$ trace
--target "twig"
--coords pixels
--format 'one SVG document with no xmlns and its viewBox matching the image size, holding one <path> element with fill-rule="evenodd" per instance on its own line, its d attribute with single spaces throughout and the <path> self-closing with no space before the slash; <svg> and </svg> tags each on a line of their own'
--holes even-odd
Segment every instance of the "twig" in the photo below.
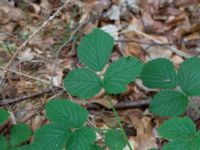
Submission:
<svg viewBox="0 0 200 150">
<path fill-rule="evenodd" d="M 28 78 L 31 79 L 41 82 L 46 84 L 51 85 L 51 83 L 47 81 L 43 80 L 39 78 L 36 78 L 36 77 L 25 74 L 11 69 L 7 69 L 7 71 L 12 72 L 17 74 Z M 5 70 L 6 68 L 2 66 L 0 66 L 0 69 Z M 62 86 L 55 86 L 54 84 L 54 87 L 63 88 Z"/>
<path fill-rule="evenodd" d="M 149 105 L 150 101 L 151 100 L 146 99 L 148 100 L 129 101 L 126 101 L 118 103 L 115 105 L 114 104 L 114 108 L 119 109 L 125 109 L 136 108 L 147 107 Z M 102 107 L 98 104 L 92 103 L 94 104 L 88 104 L 87 108 L 91 110 L 95 110 L 102 109 L 103 105 Z"/>
<path fill-rule="evenodd" d="M 6 99 L 0 100 L 0 106 L 6 105 L 14 103 L 28 99 L 37 97 L 41 96 L 45 94 L 53 94 L 52 91 L 52 89 L 51 88 L 44 90 L 40 91 L 37 93 L 32 94 L 28 95 L 13 99 Z M 60 90 L 58 87 L 56 90 Z"/>
<path fill-rule="evenodd" d="M 157 46 L 157 45 L 161 46 L 172 45 L 172 43 L 162 43 L 162 44 L 151 42 L 153 43 L 139 41 L 134 39 L 129 39 L 131 40 L 117 40 L 114 42 L 128 43 L 134 42 L 135 43 L 147 45 L 150 45 L 155 46 L 153 45 Z"/>
<path fill-rule="evenodd" d="M 140 100 L 136 101 L 129 101 L 125 102 L 127 101 L 118 103 L 115 105 L 116 110 L 117 109 L 125 109 L 134 108 L 145 107 L 149 105 L 150 101 L 151 100 Z"/>
<path fill-rule="evenodd" d="M 80 24 L 71 34 L 68 40 L 61 45 L 56 52 L 56 56 L 54 65 L 53 70 L 53 75 L 55 74 L 57 65 L 58 65 L 58 59 L 60 51 L 70 42 L 72 41 L 70 40 L 72 40 L 74 35 L 75 35 L 77 31 L 79 31 L 80 28 L 84 25 L 85 25 L 86 22 L 84 22 Z M 53 84 L 53 76 L 51 78 L 51 84 Z"/>
<path fill-rule="evenodd" d="M 53 70 L 53 75 L 55 74 L 57 65 L 58 65 L 58 59 L 60 51 L 70 42 L 72 41 L 74 35 L 86 24 L 92 20 L 90 19 L 83 21 L 82 23 L 78 25 L 70 35 L 70 36 L 67 41 L 66 41 L 57 49 L 56 53 L 56 57 Z M 51 78 L 51 84 L 53 84 L 53 76 Z"/>
<path fill-rule="evenodd" d="M 125 33 L 133 31 L 138 34 L 143 36 L 146 37 L 146 38 L 151 40 L 158 44 L 164 44 L 162 41 L 158 40 L 151 36 L 150 36 L 147 34 L 141 31 L 135 27 L 132 26 L 132 27 L 126 30 L 124 30 L 118 33 L 119 34 Z M 164 45 L 171 50 L 173 52 L 185 58 L 190 58 L 191 56 L 187 54 L 173 46 L 169 45 L 171 46 L 168 45 Z"/>
<path fill-rule="evenodd" d="M 6 73 L 7 73 L 7 70 L 12 63 L 13 61 L 22 49 L 32 40 L 34 36 L 40 32 L 46 25 L 58 15 L 61 10 L 65 8 L 70 1 L 71 0 L 66 0 L 66 2 L 59 8 L 58 9 L 55 13 L 46 20 L 34 33 L 25 41 L 23 43 L 19 48 L 17 48 L 16 52 L 14 54 L 7 64 L 3 73 L 2 74 L 2 81 L 1 79 L 0 84 L 2 84 L 4 78 Z"/>
</svg>

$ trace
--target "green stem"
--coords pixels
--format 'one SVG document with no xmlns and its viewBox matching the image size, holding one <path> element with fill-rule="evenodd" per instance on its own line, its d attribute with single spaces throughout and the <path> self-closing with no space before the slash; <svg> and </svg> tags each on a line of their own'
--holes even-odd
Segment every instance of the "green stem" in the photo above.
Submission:
<svg viewBox="0 0 200 150">
<path fill-rule="evenodd" d="M 121 131 L 123 134 L 125 139 L 126 139 L 129 149 L 132 150 L 131 146 L 128 140 L 128 138 L 123 128 L 122 124 L 120 120 L 120 118 L 114 106 L 113 105 L 112 101 L 109 99 L 109 102 L 115 117 L 119 126 Z"/>
</svg>

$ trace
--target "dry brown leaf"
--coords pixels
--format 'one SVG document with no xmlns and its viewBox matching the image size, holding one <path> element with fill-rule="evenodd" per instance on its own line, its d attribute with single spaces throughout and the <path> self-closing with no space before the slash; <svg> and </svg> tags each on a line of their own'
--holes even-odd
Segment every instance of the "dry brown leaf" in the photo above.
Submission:
<svg viewBox="0 0 200 150">
<path fill-rule="evenodd" d="M 49 0 L 42 0 L 40 4 L 40 5 L 45 11 L 50 12 L 52 8 L 52 5 Z"/>
<path fill-rule="evenodd" d="M 142 59 L 143 61 L 144 59 L 144 52 L 138 43 L 136 42 L 127 42 L 125 45 L 125 54 L 129 56 L 134 56 Z M 128 40 L 135 39 L 136 41 L 138 40 L 137 36 L 138 37 L 134 32 L 130 32 L 125 34 L 125 39 Z"/>
<path fill-rule="evenodd" d="M 10 20 L 11 19 L 9 15 L 2 9 L 0 9 L 0 24 L 3 25 L 7 24 Z"/>
<path fill-rule="evenodd" d="M 4 87 L 3 87 L 2 91 L 0 91 L 2 94 L 3 99 L 10 98 L 15 98 L 17 96 L 18 92 L 18 88 L 14 85 L 8 85 Z"/>
<path fill-rule="evenodd" d="M 177 1 L 173 1 L 173 4 L 177 7 L 183 6 L 181 7 L 185 6 L 192 5 L 197 5 L 200 1 L 198 0 L 175 0 Z"/>
<path fill-rule="evenodd" d="M 88 99 L 88 103 L 95 103 L 100 105 L 108 109 L 111 109 L 111 104 L 110 106 L 109 98 L 112 102 L 114 106 L 117 102 L 115 101 L 117 100 L 112 99 L 109 97 L 107 98 L 106 96 L 100 99 L 93 98 L 89 100 Z M 105 92 L 103 89 L 103 94 Z"/>
<path fill-rule="evenodd" d="M 100 1 L 92 0 L 86 0 L 85 2 L 84 0 L 83 7 L 83 11 L 84 13 L 82 14 L 88 13 L 86 14 L 101 15 L 103 11 L 109 7 L 111 2 L 108 0 L 98 0 Z"/>
<path fill-rule="evenodd" d="M 181 56 L 177 55 L 173 55 L 171 59 L 172 61 L 176 66 L 176 67 L 180 65 L 184 60 Z"/>
<path fill-rule="evenodd" d="M 193 98 L 192 96 L 191 101 L 188 107 L 186 112 L 189 117 L 190 117 L 195 121 L 199 120 L 200 118 L 200 106 L 199 108 L 200 104 L 200 97 L 198 96 L 194 97 Z"/>
<path fill-rule="evenodd" d="M 31 127 L 33 131 L 34 131 L 39 128 L 42 124 L 44 120 L 44 118 L 38 115 L 34 117 L 31 123 Z"/>
<path fill-rule="evenodd" d="M 135 137 L 133 137 L 134 144 L 134 148 L 137 150 L 146 150 L 151 148 L 155 148 L 159 147 L 157 145 L 155 136 L 153 131 L 154 129 L 154 127 L 152 125 L 152 118 L 150 117 L 143 116 L 143 112 L 141 110 L 137 109 L 133 110 L 125 111 L 124 115 L 123 116 L 125 117 L 126 121 L 130 123 L 137 131 L 137 136 Z"/>
<path fill-rule="evenodd" d="M 102 117 L 102 119 L 106 125 L 110 127 L 110 128 L 114 128 L 119 127 L 116 119 L 113 115 L 104 114 Z"/>
<path fill-rule="evenodd" d="M 152 46 L 150 45 L 146 45 L 144 48 L 144 49 L 148 55 L 147 55 L 145 60 L 151 60 L 157 58 L 171 58 L 171 57 L 173 53 L 169 48 L 161 45 Z M 169 43 L 167 38 L 164 36 L 149 35 L 155 39 L 164 43 Z M 148 41 L 148 43 L 150 43 L 153 41 Z"/>
<path fill-rule="evenodd" d="M 167 30 L 171 29 L 177 26 L 178 25 L 182 24 L 186 19 L 186 15 L 185 14 L 181 14 L 181 15 L 175 17 L 173 16 L 174 17 L 169 17 L 168 22 L 167 20 L 167 25 L 168 29 Z"/>
<path fill-rule="evenodd" d="M 147 50 L 146 51 L 148 54 L 148 56 L 146 56 L 146 60 L 150 60 L 158 58 L 171 58 L 171 57 L 173 53 L 170 49 L 162 46 L 153 46 L 151 47 Z"/>
</svg>

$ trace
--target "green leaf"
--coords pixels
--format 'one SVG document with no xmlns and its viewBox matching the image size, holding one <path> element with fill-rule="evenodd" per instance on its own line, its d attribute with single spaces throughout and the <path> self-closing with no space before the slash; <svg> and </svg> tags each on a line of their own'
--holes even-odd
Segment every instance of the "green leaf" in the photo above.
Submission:
<svg viewBox="0 0 200 150">
<path fill-rule="evenodd" d="M 94 144 L 92 145 L 90 150 L 105 150 L 99 146 L 100 145 Z"/>
<path fill-rule="evenodd" d="M 125 139 L 123 134 L 120 130 L 116 130 L 112 129 L 108 131 L 107 132 L 105 136 L 105 143 L 108 147 L 110 150 L 122 150 L 127 144 L 126 139 Z"/>
<path fill-rule="evenodd" d="M 175 140 L 179 139 L 181 140 L 191 138 L 196 133 L 196 129 L 195 125 L 191 119 L 187 117 L 183 117 L 185 118 L 173 118 L 166 121 L 162 124 L 161 125 L 158 130 L 160 136 L 166 139 L 171 140 Z"/>
<path fill-rule="evenodd" d="M 176 86 L 176 73 L 175 68 L 173 64 L 170 60 L 163 58 L 160 58 L 150 61 L 146 64 L 144 66 L 143 70 L 141 74 L 141 78 L 143 82 L 143 84 L 149 88 L 164 88 L 162 89 L 171 88 L 175 88 Z"/>
<path fill-rule="evenodd" d="M 9 115 L 9 114 L 5 109 L 1 108 L 0 109 L 0 126 L 2 124 L 8 119 Z"/>
<path fill-rule="evenodd" d="M 49 120 L 50 120 L 57 123 L 62 124 L 71 128 L 77 128 L 82 127 L 87 119 L 88 115 L 88 111 L 84 108 L 77 104 L 70 101 L 71 100 L 58 99 L 54 99 L 47 104 L 45 108 Z"/>
<path fill-rule="evenodd" d="M 26 141 L 31 137 L 32 133 L 32 132 L 29 126 L 25 124 L 16 124 L 18 125 L 14 125 L 11 129 L 10 134 L 10 143 L 11 147 L 13 147 L 21 144 Z"/>
<path fill-rule="evenodd" d="M 142 70 L 142 68 L 143 64 L 136 58 L 132 57 L 124 57 L 112 63 L 108 68 L 104 76 L 104 78 L 103 82 L 105 90 L 109 93 L 116 94 L 124 92 L 126 89 L 126 85 L 131 82 L 135 80 L 139 75 Z"/>
<path fill-rule="evenodd" d="M 32 145 L 25 145 L 18 147 L 14 147 L 9 150 L 32 150 L 32 146 L 31 148 Z"/>
<path fill-rule="evenodd" d="M 154 96 L 150 103 L 150 110 L 155 114 L 159 116 L 176 116 L 180 115 L 184 113 L 187 107 L 188 103 L 188 98 L 181 93 L 177 91 L 169 90 L 165 90 L 161 91 Z"/>
<path fill-rule="evenodd" d="M 188 146 L 188 141 L 182 140 L 175 140 L 177 141 L 172 141 L 165 144 L 164 143 L 163 150 L 189 150 L 189 146 L 188 148 L 189 144 Z M 196 149 L 191 149 L 194 150 Z"/>
<path fill-rule="evenodd" d="M 93 129 L 91 128 L 83 127 L 85 128 L 81 128 L 73 132 L 73 133 L 70 137 L 67 143 L 66 148 L 68 150 L 90 150 L 91 147 L 96 139 L 96 135 Z"/>
<path fill-rule="evenodd" d="M 2 135 L 0 135 L 0 149 L 3 150 L 8 150 L 9 147 L 7 139 Z"/>
<path fill-rule="evenodd" d="M 35 138 L 33 143 L 32 148 L 31 150 L 60 150 L 64 148 L 68 139 L 71 135 L 71 130 L 69 129 L 65 126 L 61 124 L 56 123 L 52 123 L 52 124 L 45 125 L 38 129 L 35 134 Z"/>
<path fill-rule="evenodd" d="M 181 64 L 178 73 L 178 82 L 181 88 L 187 95 L 192 96 L 199 96 L 200 94 L 200 62 L 200 58 L 196 57 L 191 57 L 193 58 L 188 59 Z"/>
<path fill-rule="evenodd" d="M 198 131 L 195 135 L 194 137 L 189 139 L 189 145 L 188 143 L 189 147 L 189 150 L 200 150 L 200 131 Z"/>
<path fill-rule="evenodd" d="M 93 72 L 90 70 L 86 68 L 79 68 L 81 69 L 76 69 L 70 72 L 67 76 L 64 81 L 64 84 L 66 91 L 70 93 L 71 95 L 80 97 L 81 98 L 90 98 L 94 96 L 99 92 L 102 87 L 100 78 Z"/>
<path fill-rule="evenodd" d="M 99 29 L 94 29 L 91 33 L 85 36 L 81 41 L 78 47 L 78 57 L 80 60 L 80 62 L 86 65 L 92 69 L 96 71 L 101 71 L 104 67 L 108 61 L 109 58 L 111 54 L 111 52 L 114 46 L 114 40 L 112 36 L 111 36 L 107 33 Z"/>
<path fill-rule="evenodd" d="M 200 150 L 200 135 L 198 131 L 194 136 L 189 138 L 189 139 L 171 141 L 168 143 L 164 145 L 163 150 Z"/>
</svg>

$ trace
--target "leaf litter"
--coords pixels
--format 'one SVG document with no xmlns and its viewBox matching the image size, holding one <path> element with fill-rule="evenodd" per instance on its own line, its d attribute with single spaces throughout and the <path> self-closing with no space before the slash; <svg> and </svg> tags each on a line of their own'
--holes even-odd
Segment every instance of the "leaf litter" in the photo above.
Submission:
<svg viewBox="0 0 200 150">
<path fill-rule="evenodd" d="M 115 40 L 115 46 L 109 61 L 113 61 L 123 56 L 136 56 L 145 62 L 152 59 L 160 57 L 171 59 L 177 68 L 187 55 L 192 56 L 199 55 L 200 26 L 199 22 L 200 4 L 197 0 L 182 0 L 178 1 L 168 0 L 157 1 L 151 0 L 100 0 L 72 1 L 65 7 L 32 38 L 14 59 L 7 70 L 6 76 L 3 76 L 6 66 L 15 54 L 18 47 L 31 37 L 37 29 L 63 5 L 65 1 L 59 0 L 54 1 L 48 0 L 34 1 L 14 1 L 2 0 L 0 3 L 0 16 L 5 16 L 0 18 L 0 79 L 1 83 L 0 88 L 0 105 L 8 109 L 14 115 L 7 123 L 0 127 L 0 131 L 6 131 L 9 127 L 17 122 L 25 122 L 31 126 L 32 130 L 36 129 L 47 122 L 45 115 L 43 106 L 51 99 L 55 97 L 67 97 L 79 103 L 89 109 L 92 123 L 99 127 L 106 128 L 117 127 L 112 112 L 107 102 L 107 97 L 102 90 L 98 95 L 86 102 L 81 102 L 77 97 L 72 97 L 67 93 L 63 92 L 63 80 L 70 70 L 82 66 L 77 58 L 77 48 L 82 37 L 86 34 L 92 31 L 94 27 L 99 27 L 113 36 Z M 146 150 L 152 148 L 160 148 L 163 142 L 158 139 L 156 128 L 159 126 L 163 119 L 151 115 L 147 106 L 140 105 L 140 101 L 145 100 L 149 100 L 156 92 L 147 89 L 139 82 L 129 84 L 127 90 L 123 94 L 111 97 L 114 104 L 123 103 L 124 107 L 118 110 L 120 117 L 130 141 L 134 148 L 140 150 Z M 193 108 L 191 104 L 186 113 L 194 119 L 199 127 L 198 109 Z M 182 55 L 170 49 L 171 45 L 186 55 Z M 127 107 L 133 102 L 139 105 L 132 108 Z M 129 26 L 134 26 L 138 32 L 131 30 Z M 99 135 L 99 144 L 101 144 L 103 136 Z M 194 103 L 199 106 L 198 97 Z M 160 41 L 162 43 L 156 43 L 153 39 Z"/>
</svg>

